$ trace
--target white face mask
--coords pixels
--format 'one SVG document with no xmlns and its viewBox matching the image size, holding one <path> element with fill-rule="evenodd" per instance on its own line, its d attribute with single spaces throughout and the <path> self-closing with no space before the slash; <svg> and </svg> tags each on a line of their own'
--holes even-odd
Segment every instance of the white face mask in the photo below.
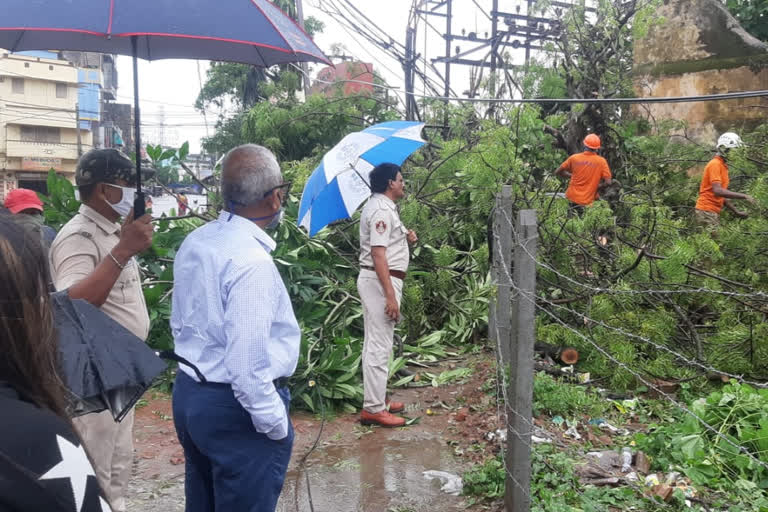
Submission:
<svg viewBox="0 0 768 512">
<path fill-rule="evenodd" d="M 282 206 L 278 212 L 266 227 L 266 229 L 275 229 L 280 225 L 284 218 L 284 210 Z"/>
<path fill-rule="evenodd" d="M 116 185 L 106 184 L 109 186 L 120 189 L 122 192 L 122 198 L 117 204 L 113 204 L 108 201 L 107 202 L 117 214 L 125 218 L 129 213 L 134 204 L 135 193 L 135 189 L 130 187 L 124 187 Z"/>
</svg>

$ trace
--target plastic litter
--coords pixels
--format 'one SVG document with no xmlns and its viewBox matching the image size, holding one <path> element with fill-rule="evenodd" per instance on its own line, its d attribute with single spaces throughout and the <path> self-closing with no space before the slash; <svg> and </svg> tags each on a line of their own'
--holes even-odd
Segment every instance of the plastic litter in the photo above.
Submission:
<svg viewBox="0 0 768 512">
<path fill-rule="evenodd" d="M 645 485 L 648 487 L 653 487 L 660 484 L 660 480 L 656 474 L 651 474 L 646 476 L 645 481 Z"/>
<path fill-rule="evenodd" d="M 450 473 L 442 471 L 429 470 L 423 472 L 423 476 L 429 480 L 439 479 L 441 483 L 441 491 L 445 492 L 445 493 L 457 496 L 461 494 L 463 489 L 463 482 L 460 476 Z"/>
<path fill-rule="evenodd" d="M 552 443 L 551 439 L 544 438 L 533 435 L 531 437 L 531 441 L 536 444 L 548 443 Z"/>
<path fill-rule="evenodd" d="M 635 482 L 639 481 L 639 477 L 637 473 L 633 471 L 633 472 L 628 473 L 625 478 L 627 481 L 631 482 Z"/>
<path fill-rule="evenodd" d="M 678 481 L 681 477 L 681 473 L 674 471 L 669 473 L 666 477 L 665 482 L 668 485 L 672 485 L 672 486 L 676 485 Z"/>
<path fill-rule="evenodd" d="M 630 433 L 627 429 L 615 427 L 615 426 L 605 421 L 604 421 L 598 425 L 600 429 L 604 430 L 608 430 L 615 434 L 622 435 L 627 435 Z"/>
<path fill-rule="evenodd" d="M 583 438 L 582 437 L 578 432 L 575 425 L 569 428 L 565 431 L 565 435 L 570 437 L 576 440 L 580 440 Z"/>
<path fill-rule="evenodd" d="M 587 373 L 581 373 L 577 374 L 577 376 L 578 382 L 583 383 L 589 383 L 591 377 L 589 372 L 585 372 Z"/>
<path fill-rule="evenodd" d="M 632 453 L 629 447 L 624 447 L 622 450 L 622 473 L 627 473 L 631 470 L 632 458 Z"/>
<path fill-rule="evenodd" d="M 561 426 L 564 422 L 565 424 L 565 419 L 561 416 L 558 415 L 552 418 L 552 423 L 556 425 L 557 426 Z"/>
<path fill-rule="evenodd" d="M 484 437 L 489 441 L 493 441 L 498 439 L 504 443 L 507 439 L 507 431 L 503 429 L 498 429 L 494 432 L 488 432 Z"/>
</svg>

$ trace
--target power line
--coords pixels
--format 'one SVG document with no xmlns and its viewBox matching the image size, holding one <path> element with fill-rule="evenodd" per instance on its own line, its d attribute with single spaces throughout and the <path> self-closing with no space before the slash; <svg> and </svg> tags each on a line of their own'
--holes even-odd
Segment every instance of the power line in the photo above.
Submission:
<svg viewBox="0 0 768 512">
<path fill-rule="evenodd" d="M 610 98 L 530 98 L 508 99 L 484 98 L 469 98 L 445 96 L 433 96 L 404 92 L 417 97 L 445 101 L 453 101 L 469 103 L 526 104 L 549 103 L 584 104 L 609 104 L 613 103 L 628 104 L 673 103 L 682 103 L 764 97 L 768 97 L 768 90 L 758 90 L 741 92 L 688 96 L 659 97 L 641 98 L 628 98 L 624 97 Z"/>
<path fill-rule="evenodd" d="M 389 42 L 378 39 L 375 34 L 366 31 L 367 27 L 363 23 L 357 24 L 343 13 L 333 0 L 328 1 L 336 9 L 336 13 L 318 7 L 321 11 L 329 15 L 342 26 L 346 23 L 350 28 L 381 49 L 397 60 L 403 65 L 408 60 L 406 56 L 395 47 L 396 45 L 403 46 L 402 44 L 388 36 Z M 441 85 L 425 74 L 421 72 L 418 68 L 414 68 L 414 72 L 424 81 L 435 94 L 439 94 L 437 87 Z M 419 61 L 426 60 L 425 56 L 417 57 Z M 431 64 L 427 62 L 428 65 L 440 76 Z M 345 21 L 341 21 L 338 17 L 340 16 Z M 380 31 L 384 30 L 377 27 Z"/>
</svg>

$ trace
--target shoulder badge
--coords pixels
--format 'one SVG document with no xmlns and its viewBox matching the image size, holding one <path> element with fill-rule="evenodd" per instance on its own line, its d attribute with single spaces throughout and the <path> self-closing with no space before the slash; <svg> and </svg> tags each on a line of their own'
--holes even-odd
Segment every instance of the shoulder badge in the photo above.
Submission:
<svg viewBox="0 0 768 512">
<path fill-rule="evenodd" d="M 385 221 L 381 220 L 377 222 L 376 221 L 375 228 L 376 232 L 380 234 L 381 234 L 385 233 L 387 229 L 387 225 Z"/>
</svg>

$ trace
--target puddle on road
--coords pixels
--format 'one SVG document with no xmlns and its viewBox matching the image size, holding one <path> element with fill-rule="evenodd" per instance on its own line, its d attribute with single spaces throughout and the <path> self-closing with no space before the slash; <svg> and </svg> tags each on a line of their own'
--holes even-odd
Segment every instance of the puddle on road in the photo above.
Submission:
<svg viewBox="0 0 768 512">
<path fill-rule="evenodd" d="M 461 474 L 461 467 L 452 454 L 451 448 L 429 434 L 424 433 L 403 437 L 403 431 L 387 431 L 377 429 L 350 443 L 332 444 L 315 450 L 305 467 L 309 476 L 312 501 L 316 512 L 371 512 L 406 511 L 410 512 L 463 510 L 464 498 L 442 493 L 438 479 L 430 481 L 423 477 L 422 471 L 438 470 Z M 305 474 L 300 475 L 295 468 L 288 472 L 277 512 L 310 512 L 310 507 Z"/>
</svg>

